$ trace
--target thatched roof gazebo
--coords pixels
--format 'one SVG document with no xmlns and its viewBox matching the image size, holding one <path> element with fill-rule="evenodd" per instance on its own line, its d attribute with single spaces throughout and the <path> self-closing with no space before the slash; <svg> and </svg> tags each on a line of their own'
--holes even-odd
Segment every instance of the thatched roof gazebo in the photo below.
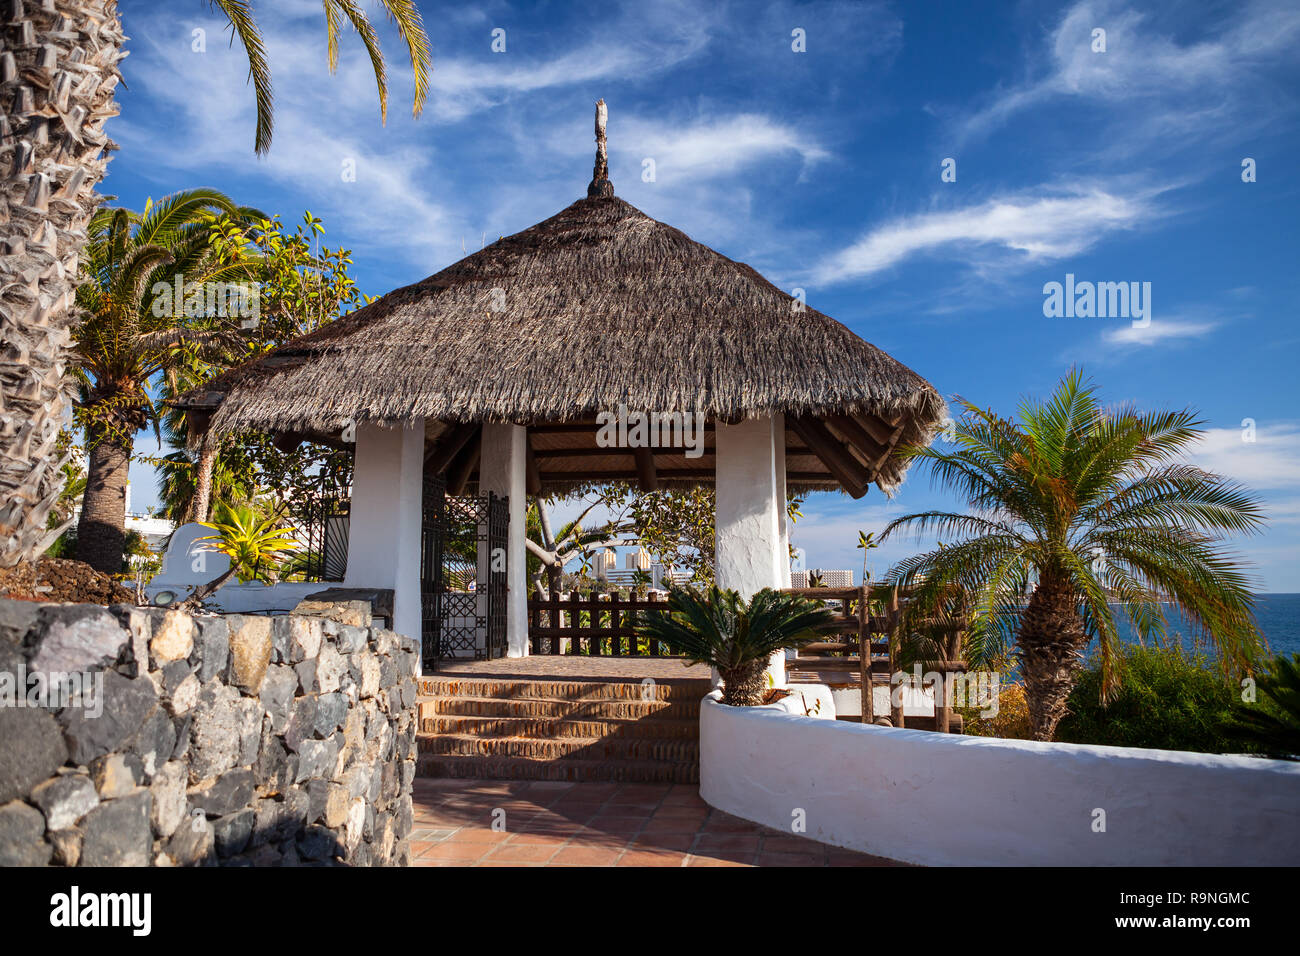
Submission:
<svg viewBox="0 0 1300 956">
<path fill-rule="evenodd" d="M 359 485 L 363 485 L 366 435 L 404 430 L 412 449 L 388 449 L 446 477 L 449 489 L 488 488 L 508 494 L 522 528 L 523 494 L 563 493 L 600 483 L 626 480 L 643 488 L 719 483 L 719 579 L 725 584 L 725 480 L 733 467 L 748 481 L 756 453 L 766 464 L 762 511 L 779 511 L 777 535 L 784 538 L 784 487 L 865 494 L 871 484 L 890 492 L 906 470 L 895 451 L 902 444 L 929 443 L 944 413 L 944 402 L 931 384 L 842 325 L 772 285 L 752 268 L 722 255 L 615 197 L 606 170 L 603 100 L 597 107 L 597 163 L 587 196 L 539 224 L 494 243 L 420 282 L 396 290 L 351 314 L 212 381 L 179 400 L 198 429 L 271 431 L 289 444 L 307 439 L 335 444 L 356 434 Z M 693 417 L 702 424 L 702 443 L 611 441 L 600 425 L 621 410 Z"/>
</svg>

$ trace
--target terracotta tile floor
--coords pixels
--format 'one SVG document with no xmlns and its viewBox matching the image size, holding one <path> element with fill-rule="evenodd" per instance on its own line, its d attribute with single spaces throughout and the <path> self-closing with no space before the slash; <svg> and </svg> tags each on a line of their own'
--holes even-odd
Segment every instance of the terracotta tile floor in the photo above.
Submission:
<svg viewBox="0 0 1300 956">
<path fill-rule="evenodd" d="M 410 841 L 414 866 L 858 866 L 897 865 L 893 861 L 828 846 L 793 834 L 772 830 L 712 809 L 699 797 L 697 788 L 689 785 L 470 780 L 417 778 L 414 783 L 415 827 Z M 505 828 L 492 828 L 494 818 Z"/>
</svg>

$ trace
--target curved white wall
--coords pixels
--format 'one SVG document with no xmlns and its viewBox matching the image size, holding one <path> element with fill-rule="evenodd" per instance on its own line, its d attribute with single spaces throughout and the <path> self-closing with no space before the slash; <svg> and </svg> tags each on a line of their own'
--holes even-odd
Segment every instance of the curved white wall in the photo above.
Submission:
<svg viewBox="0 0 1300 956">
<path fill-rule="evenodd" d="M 907 862 L 937 865 L 1300 865 L 1300 763 L 1168 751 L 966 737 L 795 716 L 779 707 L 735 708 L 719 704 L 716 692 L 705 699 L 701 712 L 701 795 L 711 806 L 789 833 L 797 810 L 803 810 L 807 838 Z M 1097 809 L 1105 812 L 1105 832 L 1095 832 Z"/>
</svg>

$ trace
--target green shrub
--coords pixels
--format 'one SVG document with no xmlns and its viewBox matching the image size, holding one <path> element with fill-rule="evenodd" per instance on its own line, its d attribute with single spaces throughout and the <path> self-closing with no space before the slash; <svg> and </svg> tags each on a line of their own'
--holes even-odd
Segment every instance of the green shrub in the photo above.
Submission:
<svg viewBox="0 0 1300 956">
<path fill-rule="evenodd" d="M 1081 673 L 1069 700 L 1069 714 L 1061 721 L 1056 736 L 1057 741 L 1215 753 L 1242 752 L 1247 748 L 1229 736 L 1227 724 L 1236 698 L 1236 690 L 1206 655 L 1187 652 L 1178 647 L 1143 647 L 1131 644 L 1122 650 L 1121 684 L 1114 699 L 1105 707 L 1099 702 L 1100 662 L 1094 657 Z"/>
</svg>

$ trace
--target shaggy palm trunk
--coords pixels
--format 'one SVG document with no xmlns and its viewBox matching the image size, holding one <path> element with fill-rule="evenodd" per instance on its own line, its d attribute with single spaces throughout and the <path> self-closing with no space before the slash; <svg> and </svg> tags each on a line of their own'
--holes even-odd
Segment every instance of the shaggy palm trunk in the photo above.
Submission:
<svg viewBox="0 0 1300 956">
<path fill-rule="evenodd" d="M 1021 670 L 1024 681 L 1033 739 L 1047 741 L 1053 739 L 1057 726 L 1067 711 L 1067 702 L 1080 666 L 1087 639 L 1079 609 L 1079 597 L 1065 576 L 1044 575 L 1033 593 L 1021 618 L 1018 642 Z"/>
<path fill-rule="evenodd" d="M 55 441 L 68 409 L 65 370 L 77 260 L 91 215 L 101 199 L 93 191 L 105 172 L 107 150 L 113 147 L 101 128 L 117 111 L 113 100 L 124 39 L 114 0 L 6 0 L 0 7 L 0 98 L 5 108 L 0 117 L 0 372 L 0 567 L 36 558 L 62 529 L 47 531 L 45 522 L 63 487 Z"/>
<path fill-rule="evenodd" d="M 736 668 L 718 669 L 723 681 L 722 696 L 722 703 L 733 706 L 757 706 L 762 704 L 767 685 L 766 681 L 767 659 L 749 662 Z"/>
<path fill-rule="evenodd" d="M 212 480 L 218 453 L 217 443 L 209 433 L 204 435 L 196 464 L 195 487 L 194 499 L 192 505 L 192 520 L 198 522 L 207 522 L 210 516 Z"/>
<path fill-rule="evenodd" d="M 77 558 L 98 570 L 111 574 L 121 572 L 124 557 L 125 535 L 126 493 L 132 441 L 129 437 L 123 438 L 121 434 L 106 434 L 100 429 L 88 434 L 88 472 L 77 536 Z"/>
</svg>

